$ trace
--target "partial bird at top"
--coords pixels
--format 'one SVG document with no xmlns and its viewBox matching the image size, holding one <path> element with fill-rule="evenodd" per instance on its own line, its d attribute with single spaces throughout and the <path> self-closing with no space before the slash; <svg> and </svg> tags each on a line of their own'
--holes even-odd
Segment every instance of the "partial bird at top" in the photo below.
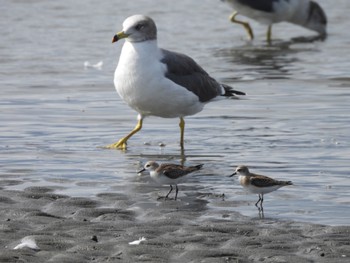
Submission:
<svg viewBox="0 0 350 263">
<path fill-rule="evenodd" d="M 125 149 L 128 139 L 136 133 L 142 128 L 143 119 L 148 116 L 156 116 L 166 118 L 180 118 L 180 143 L 182 150 L 184 146 L 184 117 L 196 114 L 202 110 L 205 104 L 220 96 L 224 96 L 228 97 L 238 95 L 244 95 L 244 93 L 233 89 L 227 85 L 220 83 L 213 78 L 191 58 L 183 54 L 174 52 L 167 50 L 158 48 L 157 39 L 157 30 L 155 22 L 149 17 L 142 15 L 133 15 L 125 20 L 123 24 L 123 30 L 115 35 L 112 42 L 125 38 L 125 40 L 114 77 L 115 88 L 122 99 L 132 108 L 139 113 L 137 126 L 126 136 L 114 144 L 106 147 L 113 148 Z"/>
<path fill-rule="evenodd" d="M 308 0 L 221 0 L 230 4 L 235 10 L 230 17 L 231 22 L 241 24 L 247 32 L 251 41 L 254 37 L 253 31 L 248 22 L 244 22 L 236 19 L 236 15 L 240 14 L 264 24 L 268 25 L 267 36 L 267 41 L 271 43 L 272 27 L 273 24 L 281 22 L 289 22 L 317 32 L 321 38 L 326 38 L 326 32 L 327 20 L 325 12 L 317 2 Z"/>
</svg>

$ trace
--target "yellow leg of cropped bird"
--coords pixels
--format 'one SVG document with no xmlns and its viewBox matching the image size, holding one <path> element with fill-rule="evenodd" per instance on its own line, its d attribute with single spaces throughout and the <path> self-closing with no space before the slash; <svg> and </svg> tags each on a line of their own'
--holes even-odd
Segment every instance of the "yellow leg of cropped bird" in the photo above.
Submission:
<svg viewBox="0 0 350 263">
<path fill-rule="evenodd" d="M 121 139 L 117 142 L 113 144 L 106 146 L 106 148 L 111 149 L 126 149 L 127 147 L 127 140 L 135 134 L 142 129 L 143 119 L 141 118 L 139 118 L 137 125 L 135 127 L 128 135 Z"/>
<path fill-rule="evenodd" d="M 179 122 L 180 130 L 180 144 L 181 148 L 184 148 L 184 134 L 185 122 L 183 118 L 184 117 L 180 117 L 180 124 Z"/>
<path fill-rule="evenodd" d="M 238 13 L 236 10 L 230 17 L 231 18 L 229 18 L 231 22 L 243 25 L 245 29 L 249 36 L 250 40 L 253 40 L 254 37 L 253 32 L 249 24 L 249 23 L 238 20 L 237 21 L 235 17 L 239 14 Z"/>
<path fill-rule="evenodd" d="M 266 37 L 267 35 L 267 42 L 270 43 L 271 42 L 272 30 L 272 25 L 269 25 L 268 28 L 267 33 Z"/>
</svg>

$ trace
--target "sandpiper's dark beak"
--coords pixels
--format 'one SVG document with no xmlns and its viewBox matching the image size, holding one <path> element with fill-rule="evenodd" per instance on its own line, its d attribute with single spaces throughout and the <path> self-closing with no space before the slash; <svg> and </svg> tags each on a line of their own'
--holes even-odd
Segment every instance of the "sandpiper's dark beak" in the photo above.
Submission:
<svg viewBox="0 0 350 263">
<path fill-rule="evenodd" d="M 227 177 L 232 177 L 238 173 L 236 172 L 235 172 L 229 176 Z"/>
<path fill-rule="evenodd" d="M 147 169 L 144 168 L 138 172 L 136 173 L 138 174 L 143 172 Z"/>
<path fill-rule="evenodd" d="M 122 31 L 120 32 L 119 32 L 115 35 L 114 36 L 112 40 L 112 43 L 116 42 L 121 39 L 126 38 L 130 35 L 126 34 Z"/>
</svg>

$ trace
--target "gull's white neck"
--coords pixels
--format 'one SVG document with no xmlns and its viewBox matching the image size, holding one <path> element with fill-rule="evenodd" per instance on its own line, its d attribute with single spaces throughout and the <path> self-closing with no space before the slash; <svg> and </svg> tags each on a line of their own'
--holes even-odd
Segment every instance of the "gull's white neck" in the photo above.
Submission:
<svg viewBox="0 0 350 263">
<path fill-rule="evenodd" d="M 149 41 L 135 42 L 126 41 L 123 46 L 118 65 L 124 63 L 130 63 L 139 64 L 141 59 L 142 60 L 159 60 L 160 54 L 160 50 L 158 49 L 157 40 L 147 40 Z"/>
<path fill-rule="evenodd" d="M 154 70 L 155 64 L 159 66 L 162 53 L 157 44 L 157 40 L 146 40 L 148 41 L 137 42 L 133 42 L 127 41 L 124 43 L 117 67 L 115 73 L 115 79 L 118 75 L 119 79 L 123 78 L 136 78 L 141 75 L 147 75 L 152 76 L 155 69 Z M 163 71 L 163 69 L 159 69 L 157 70 Z M 143 80 L 146 81 L 146 79 Z"/>
</svg>

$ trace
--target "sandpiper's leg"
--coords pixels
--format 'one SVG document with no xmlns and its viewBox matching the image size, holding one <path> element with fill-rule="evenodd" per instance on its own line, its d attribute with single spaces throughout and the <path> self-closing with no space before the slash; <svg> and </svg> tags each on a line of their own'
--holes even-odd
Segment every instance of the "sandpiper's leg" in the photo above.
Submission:
<svg viewBox="0 0 350 263">
<path fill-rule="evenodd" d="M 231 22 L 235 23 L 240 24 L 244 27 L 249 36 L 249 39 L 252 40 L 253 40 L 254 36 L 253 31 L 250 26 L 249 23 L 238 20 L 236 20 L 236 15 L 237 17 L 238 13 L 236 10 L 230 17 L 231 18 L 229 18 Z"/>
<path fill-rule="evenodd" d="M 143 120 L 142 116 L 139 115 L 138 118 L 138 122 L 134 129 L 126 136 L 115 143 L 107 146 L 104 148 L 113 149 L 121 149 L 125 150 L 127 146 L 127 140 L 135 134 L 142 129 Z"/>
<path fill-rule="evenodd" d="M 271 39 L 272 33 L 272 25 L 269 25 L 268 28 L 266 36 L 267 38 L 267 42 L 270 43 L 271 43 L 272 37 Z"/>
<path fill-rule="evenodd" d="M 259 202 L 263 199 L 262 198 L 261 196 L 263 196 L 259 194 L 259 196 L 258 194 L 259 198 L 257 202 L 256 201 L 255 205 L 259 210 L 260 212 L 260 207 L 258 206 Z"/>
<path fill-rule="evenodd" d="M 263 194 L 261 194 L 260 208 L 260 210 L 263 214 L 263 200 L 264 202 Z"/>
<path fill-rule="evenodd" d="M 175 200 L 177 200 L 178 190 L 178 186 L 176 184 L 176 191 Z"/>
<path fill-rule="evenodd" d="M 259 212 L 259 217 L 260 219 L 264 219 L 265 218 L 264 215 L 264 211 L 262 210 L 260 211 Z"/>
<path fill-rule="evenodd" d="M 180 121 L 179 125 L 180 129 L 180 145 L 183 150 L 184 147 L 184 136 L 185 122 L 183 118 L 184 117 L 180 117 Z"/>
<path fill-rule="evenodd" d="M 165 199 L 167 199 L 169 195 L 172 191 L 173 189 L 172 185 L 170 185 L 170 191 L 168 193 L 165 197 Z"/>
</svg>

